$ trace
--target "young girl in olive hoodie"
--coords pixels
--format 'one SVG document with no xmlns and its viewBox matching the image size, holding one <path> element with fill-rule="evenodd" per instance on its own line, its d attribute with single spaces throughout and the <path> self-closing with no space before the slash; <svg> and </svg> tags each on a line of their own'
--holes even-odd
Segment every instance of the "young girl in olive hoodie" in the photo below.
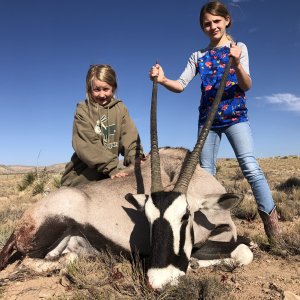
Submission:
<svg viewBox="0 0 300 300">
<path fill-rule="evenodd" d="M 66 166 L 65 171 L 62 177 L 62 185 L 67 186 L 74 186 L 92 181 L 100 180 L 106 178 L 126 177 L 127 173 L 123 172 L 118 169 L 119 159 L 119 154 L 124 155 L 124 165 L 126 166 L 144 157 L 142 148 L 138 132 L 134 123 L 130 117 L 127 109 L 123 102 L 115 98 L 114 94 L 117 88 L 116 72 L 108 65 L 92 65 L 88 71 L 86 79 L 86 100 L 77 104 L 73 127 L 72 145 L 75 151 L 70 161 Z"/>
</svg>

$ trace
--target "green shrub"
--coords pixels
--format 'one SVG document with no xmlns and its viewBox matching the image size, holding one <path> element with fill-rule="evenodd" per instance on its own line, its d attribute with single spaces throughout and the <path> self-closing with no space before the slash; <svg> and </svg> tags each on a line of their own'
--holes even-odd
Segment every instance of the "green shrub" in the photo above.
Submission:
<svg viewBox="0 0 300 300">
<path fill-rule="evenodd" d="M 44 187 L 45 189 L 45 183 L 44 181 L 40 181 L 40 182 L 35 183 L 32 193 L 33 196 L 43 193 L 45 191 Z"/>
<path fill-rule="evenodd" d="M 53 179 L 53 183 L 54 187 L 58 189 L 59 188 L 61 187 L 61 176 L 55 176 Z"/>
<path fill-rule="evenodd" d="M 37 173 L 35 172 L 31 172 L 26 174 L 25 174 L 23 178 L 22 183 L 18 185 L 19 192 L 20 191 L 24 191 L 28 186 L 32 185 L 34 181 L 35 181 L 37 177 Z"/>
</svg>

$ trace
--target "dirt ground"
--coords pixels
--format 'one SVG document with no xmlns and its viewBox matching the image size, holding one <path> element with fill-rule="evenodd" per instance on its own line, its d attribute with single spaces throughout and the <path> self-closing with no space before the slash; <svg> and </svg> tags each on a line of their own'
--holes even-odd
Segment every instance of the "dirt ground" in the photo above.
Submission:
<svg viewBox="0 0 300 300">
<path fill-rule="evenodd" d="M 283 258 L 269 254 L 267 251 L 263 251 L 255 244 L 253 245 L 254 261 L 249 265 L 236 268 L 233 270 L 229 270 L 222 267 L 211 267 L 203 269 L 190 269 L 187 275 L 199 278 L 213 276 L 231 288 L 231 294 L 234 299 L 300 299 L 300 256 L 294 256 Z M 28 270 L 24 264 L 17 260 L 0 273 L 0 299 L 17 300 L 48 299 L 70 299 L 72 294 L 72 286 L 65 276 L 58 271 L 44 272 L 40 274 L 36 274 Z M 6 189 L 6 193 L 1 193 L 0 201 L 12 201 L 16 198 L 22 199 L 16 187 L 20 179 L 2 175 L 0 178 L 0 187 L 2 191 Z M 250 221 L 235 219 L 239 233 L 249 232 L 253 235 L 264 236 L 262 223 L 257 219 Z M 300 217 L 295 217 L 292 222 L 281 222 L 282 228 L 289 228 L 295 226 L 300 226 Z M 271 162 L 270 166 L 275 166 Z"/>
<path fill-rule="evenodd" d="M 213 267 L 204 269 L 190 270 L 193 276 L 202 277 L 213 276 L 232 288 L 231 295 L 236 299 L 300 299 L 295 296 L 292 298 L 291 294 L 296 295 L 300 295 L 300 259 L 291 261 L 271 256 L 258 250 L 254 252 L 255 256 L 253 263 L 247 266 L 237 268 L 232 272 L 226 271 L 219 267 Z M 70 288 L 70 284 L 67 279 L 60 275 L 46 272 L 39 275 L 27 274 L 25 269 L 22 273 L 22 268 L 17 272 L 18 266 L 15 262 L 0 274 L 0 280 L 3 290 L 2 299 L 18 300 L 51 299 L 64 295 L 65 299 L 72 295 Z"/>
<path fill-rule="evenodd" d="M 235 299 L 300 299 L 300 257 L 294 257 L 285 259 L 275 256 L 270 255 L 258 248 L 253 249 L 254 255 L 254 260 L 250 265 L 239 267 L 230 272 L 222 267 L 212 267 L 200 269 L 190 269 L 187 275 L 199 278 L 212 276 L 232 289 L 231 294 Z M 0 284 L 2 291 L 1 299 L 18 300 L 49 299 L 57 299 L 61 296 L 65 299 L 72 296 L 71 284 L 65 277 L 57 272 L 45 272 L 41 274 L 35 274 L 24 267 L 17 261 L 12 264 L 0 273 Z M 245 223 L 238 226 L 249 226 Z M 254 225 L 260 228 L 260 223 Z"/>
</svg>

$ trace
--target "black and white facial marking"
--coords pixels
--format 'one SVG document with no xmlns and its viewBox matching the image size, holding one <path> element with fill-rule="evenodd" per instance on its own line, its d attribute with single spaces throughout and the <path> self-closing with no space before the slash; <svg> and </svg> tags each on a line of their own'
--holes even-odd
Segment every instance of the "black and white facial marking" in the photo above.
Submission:
<svg viewBox="0 0 300 300">
<path fill-rule="evenodd" d="M 192 239 L 192 220 L 187 201 L 185 195 L 177 192 L 157 192 L 150 195 L 145 207 L 145 212 L 150 225 L 151 239 L 151 255 L 149 265 L 148 276 L 151 286 L 158 289 L 163 287 L 167 283 L 175 283 L 178 277 L 185 274 L 188 267 L 189 259 L 191 254 L 193 242 Z"/>
</svg>

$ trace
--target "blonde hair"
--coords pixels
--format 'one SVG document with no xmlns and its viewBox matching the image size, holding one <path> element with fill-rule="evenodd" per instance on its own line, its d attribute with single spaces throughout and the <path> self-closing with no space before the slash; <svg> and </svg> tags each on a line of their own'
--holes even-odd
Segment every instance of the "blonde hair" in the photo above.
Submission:
<svg viewBox="0 0 300 300">
<path fill-rule="evenodd" d="M 108 84 L 112 86 L 114 94 L 117 88 L 117 78 L 116 73 L 113 68 L 109 65 L 103 64 L 100 65 L 91 65 L 87 73 L 86 80 L 86 90 L 87 98 L 89 99 L 93 98 L 91 97 L 92 87 L 92 80 L 95 78 Z"/>
<path fill-rule="evenodd" d="M 208 13 L 215 16 L 220 16 L 226 19 L 227 18 L 229 17 L 229 22 L 226 28 L 229 28 L 231 25 L 231 16 L 228 9 L 227 8 L 222 2 L 218 1 L 211 1 L 204 5 L 203 6 L 200 12 L 199 21 L 201 29 L 204 30 L 203 23 L 204 16 L 207 12 Z M 231 35 L 227 34 L 226 33 L 227 38 L 233 42 L 234 41 Z"/>
</svg>

